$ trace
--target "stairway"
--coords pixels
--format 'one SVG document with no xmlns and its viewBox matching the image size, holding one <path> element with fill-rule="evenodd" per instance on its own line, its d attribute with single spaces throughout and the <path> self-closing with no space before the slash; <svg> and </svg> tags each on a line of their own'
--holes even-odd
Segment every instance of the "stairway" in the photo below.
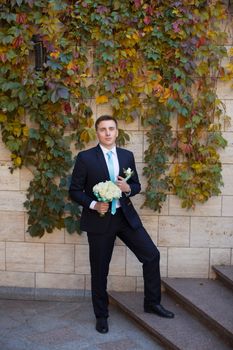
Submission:
<svg viewBox="0 0 233 350">
<path fill-rule="evenodd" d="M 229 350 L 233 348 L 233 266 L 214 266 L 214 270 L 217 276 L 217 280 L 199 279 L 164 278 L 162 281 L 165 291 L 162 296 L 162 304 L 168 309 L 175 313 L 175 319 L 164 319 L 152 314 L 143 313 L 143 293 L 121 292 L 109 292 L 111 301 L 136 321 L 147 331 L 157 338 L 162 343 L 166 349 L 187 350 Z"/>
</svg>

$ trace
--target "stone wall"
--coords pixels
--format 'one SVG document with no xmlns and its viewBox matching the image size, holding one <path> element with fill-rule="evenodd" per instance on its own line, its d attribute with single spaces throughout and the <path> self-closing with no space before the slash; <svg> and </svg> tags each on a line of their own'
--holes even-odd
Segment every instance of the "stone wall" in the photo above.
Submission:
<svg viewBox="0 0 233 350">
<path fill-rule="evenodd" d="M 76 234 L 70 235 L 64 230 L 58 230 L 39 239 L 30 237 L 27 231 L 27 217 L 23 205 L 27 188 L 32 175 L 27 169 L 17 170 L 11 175 L 8 168 L 10 164 L 10 155 L 0 138 L 0 286 L 7 287 L 47 288 L 79 290 L 83 293 L 90 290 L 90 274 L 87 238 L 85 232 L 80 236 Z M 233 122 L 232 125 L 224 125 L 224 136 L 228 141 L 228 147 L 221 153 L 224 185 L 221 196 L 211 198 L 205 205 L 197 205 L 194 211 L 181 208 L 179 199 L 173 195 L 169 196 L 160 214 L 156 214 L 147 208 L 140 209 L 144 196 L 140 194 L 132 199 L 146 228 L 161 252 L 161 275 L 168 277 L 189 277 L 214 278 L 214 273 L 210 267 L 214 264 L 233 264 Z M 125 291 L 142 290 L 143 286 L 141 265 L 121 241 L 117 239 L 111 264 L 109 276 L 109 289 Z M 147 181 L 142 177 L 143 161 L 143 154 L 146 147 L 145 132 L 137 119 L 132 125 L 119 125 L 127 130 L 131 137 L 131 141 L 126 147 L 134 152 L 143 190 Z M 230 83 L 218 82 L 218 95 L 225 103 L 228 115 L 233 119 L 233 90 Z M 95 116 L 110 112 L 109 106 L 95 106 L 92 100 L 91 103 Z M 175 120 L 172 127 L 176 128 Z M 95 145 L 91 143 L 88 147 Z"/>
</svg>

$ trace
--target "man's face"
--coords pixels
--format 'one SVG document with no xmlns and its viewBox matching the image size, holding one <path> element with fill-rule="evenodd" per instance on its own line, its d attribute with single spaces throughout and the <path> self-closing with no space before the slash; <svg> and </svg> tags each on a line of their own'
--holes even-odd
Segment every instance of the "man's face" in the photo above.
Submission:
<svg viewBox="0 0 233 350">
<path fill-rule="evenodd" d="M 116 139 L 118 135 L 118 130 L 114 121 L 112 120 L 107 120 L 105 121 L 101 121 L 98 125 L 96 132 L 97 136 L 99 140 L 100 144 L 108 149 L 110 149 L 115 145 Z"/>
</svg>

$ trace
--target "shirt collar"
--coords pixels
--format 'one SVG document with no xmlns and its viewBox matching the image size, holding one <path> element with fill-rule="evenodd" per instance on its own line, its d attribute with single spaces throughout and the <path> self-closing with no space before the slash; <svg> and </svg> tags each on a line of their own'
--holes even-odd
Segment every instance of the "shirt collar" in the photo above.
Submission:
<svg viewBox="0 0 233 350">
<path fill-rule="evenodd" d="M 105 155 L 110 151 L 115 155 L 116 153 L 116 146 L 115 146 L 111 149 L 110 150 L 106 148 L 100 144 L 99 145 L 101 149 Z"/>
</svg>

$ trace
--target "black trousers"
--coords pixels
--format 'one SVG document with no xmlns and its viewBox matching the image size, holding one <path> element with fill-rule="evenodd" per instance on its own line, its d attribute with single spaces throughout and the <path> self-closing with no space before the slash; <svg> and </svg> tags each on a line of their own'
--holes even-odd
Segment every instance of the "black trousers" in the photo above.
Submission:
<svg viewBox="0 0 233 350">
<path fill-rule="evenodd" d="M 107 290 L 107 278 L 109 270 L 109 266 L 111 259 L 116 237 L 119 237 L 136 256 L 143 265 L 144 291 L 144 303 L 151 303 L 159 304 L 161 300 L 161 285 L 159 261 L 160 259 L 160 253 L 145 229 L 142 227 L 134 231 L 129 225 L 120 209 L 118 209 L 115 215 L 112 215 L 110 228 L 107 233 L 94 233 L 88 232 L 89 252 L 91 271 L 91 278 L 92 300 L 94 311 L 96 318 L 104 317 L 108 317 L 108 303 L 109 305 Z"/>
</svg>

